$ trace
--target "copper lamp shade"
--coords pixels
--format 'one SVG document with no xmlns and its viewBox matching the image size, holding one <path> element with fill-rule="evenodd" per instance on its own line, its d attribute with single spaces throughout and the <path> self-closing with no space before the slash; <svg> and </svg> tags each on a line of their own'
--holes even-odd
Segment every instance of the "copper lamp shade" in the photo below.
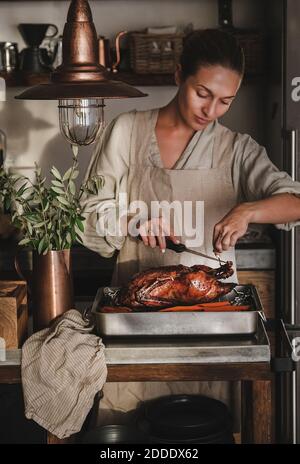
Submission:
<svg viewBox="0 0 300 464">
<path fill-rule="evenodd" d="M 91 10 L 87 0 L 72 0 L 68 13 L 67 21 L 64 28 L 63 37 L 63 63 L 51 74 L 49 83 L 35 86 L 28 89 L 16 97 L 17 99 L 50 100 L 92 98 L 119 98 L 142 97 L 148 95 L 125 83 L 108 79 L 108 74 L 105 68 L 98 63 L 98 46 L 97 35 L 92 16 Z"/>
</svg>

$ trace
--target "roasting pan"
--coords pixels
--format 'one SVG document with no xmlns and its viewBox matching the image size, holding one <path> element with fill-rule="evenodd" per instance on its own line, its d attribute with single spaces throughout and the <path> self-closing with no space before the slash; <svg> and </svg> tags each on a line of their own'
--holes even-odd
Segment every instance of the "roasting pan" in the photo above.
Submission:
<svg viewBox="0 0 300 464">
<path fill-rule="evenodd" d="M 207 335 L 252 335 L 257 331 L 258 318 L 264 317 L 263 308 L 255 286 L 251 285 L 236 285 L 233 290 L 226 295 L 221 297 L 217 301 L 222 301 L 226 300 L 236 304 L 250 304 L 252 308 L 248 311 L 212 312 L 162 312 L 152 311 L 147 308 L 146 311 L 125 313 L 105 313 L 101 312 L 101 307 L 105 304 L 109 304 L 109 299 L 113 297 L 117 289 L 110 287 L 103 287 L 98 290 L 92 309 L 92 313 L 95 319 L 96 329 L 98 334 L 103 337 L 143 337 L 147 336 L 156 337 L 166 336 Z"/>
</svg>

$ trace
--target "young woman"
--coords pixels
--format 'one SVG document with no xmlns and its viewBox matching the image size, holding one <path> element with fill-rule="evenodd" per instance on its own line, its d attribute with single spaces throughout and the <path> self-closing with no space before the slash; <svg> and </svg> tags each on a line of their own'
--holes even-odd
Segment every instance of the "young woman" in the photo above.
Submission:
<svg viewBox="0 0 300 464">
<path fill-rule="evenodd" d="M 134 111 L 119 116 L 109 125 L 99 142 L 86 175 L 102 174 L 105 178 L 105 184 L 97 199 L 85 198 L 88 213 L 85 225 L 84 244 L 105 257 L 110 257 L 119 249 L 113 284 L 124 285 L 132 274 L 146 268 L 171 264 L 197 264 L 194 256 L 184 253 L 180 255 L 165 249 L 165 235 L 170 235 L 174 242 L 174 224 L 169 224 L 162 214 L 150 218 L 151 205 L 152 201 L 180 202 L 184 211 L 184 202 L 204 202 L 204 217 L 198 226 L 203 232 L 203 236 L 194 247 L 210 256 L 215 251 L 222 254 L 222 259 L 235 261 L 233 248 L 237 240 L 246 233 L 249 223 L 271 223 L 288 230 L 292 222 L 300 220 L 300 184 L 292 181 L 288 174 L 279 171 L 270 161 L 264 148 L 258 145 L 249 135 L 236 133 L 221 125 L 217 120 L 228 111 L 240 87 L 244 71 L 244 59 L 242 51 L 234 38 L 227 33 L 216 30 L 206 30 L 193 33 L 186 42 L 175 77 L 178 91 L 174 99 L 165 107 L 143 112 Z M 130 235 L 130 226 L 127 234 L 123 222 L 131 219 L 130 215 L 120 211 L 120 193 L 127 194 L 128 204 L 135 201 L 144 202 L 148 207 L 148 215 L 139 225 L 143 243 Z M 121 231 L 111 231 L 111 227 L 121 215 Z M 213 262 L 200 259 L 201 263 L 214 266 Z M 184 241 L 184 225 L 180 239 Z"/>
<path fill-rule="evenodd" d="M 186 253 L 177 254 L 170 250 L 165 250 L 165 235 L 186 242 L 189 236 L 184 226 L 181 234 L 176 234 L 175 227 L 177 210 L 173 224 L 167 221 L 164 214 L 149 215 L 153 201 L 178 202 L 183 212 L 187 203 L 203 202 L 203 216 L 192 208 L 189 219 L 197 222 L 195 234 L 202 230 L 194 244 L 194 248 L 210 256 L 215 252 L 222 253 L 222 259 L 235 261 L 234 246 L 237 240 L 245 234 L 250 223 L 272 223 L 278 227 L 288 229 L 300 219 L 300 184 L 293 182 L 287 173 L 279 171 L 270 161 L 264 148 L 258 145 L 249 135 L 236 133 L 220 124 L 217 120 L 228 111 L 240 87 L 244 71 L 244 60 L 243 53 L 236 40 L 229 34 L 216 30 L 204 30 L 192 34 L 186 41 L 175 78 L 179 90 L 173 100 L 165 107 L 143 112 L 134 111 L 119 116 L 109 125 L 99 142 L 86 175 L 102 174 L 105 178 L 105 185 L 96 200 L 88 197 L 84 200 L 87 207 L 84 241 L 85 245 L 106 257 L 110 257 L 119 250 L 113 281 L 113 285 L 124 285 L 133 274 L 146 268 L 172 264 L 206 264 L 215 268 L 213 261 L 205 260 Z M 129 204 L 139 201 L 148 206 L 148 214 L 135 224 L 135 233 L 125 234 L 127 224 L 131 217 L 119 204 L 121 194 L 127 194 Z M 109 226 L 116 218 L 120 218 L 121 228 L 118 234 L 109 232 Z M 142 237 L 142 241 L 136 240 L 136 228 Z"/>
</svg>

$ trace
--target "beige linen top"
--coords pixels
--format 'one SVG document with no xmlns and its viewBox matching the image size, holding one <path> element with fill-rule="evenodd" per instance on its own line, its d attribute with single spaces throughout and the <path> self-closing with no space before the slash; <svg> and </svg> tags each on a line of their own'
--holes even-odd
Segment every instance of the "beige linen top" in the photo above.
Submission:
<svg viewBox="0 0 300 464">
<path fill-rule="evenodd" d="M 231 172 L 233 188 L 236 194 L 236 203 L 259 200 L 280 193 L 289 193 L 300 194 L 300 182 L 294 182 L 288 174 L 279 170 L 268 158 L 265 148 L 256 143 L 249 135 L 236 133 L 215 121 L 203 130 L 196 132 L 175 165 L 173 169 L 195 169 L 220 167 L 226 162 L 222 157 L 222 153 L 228 151 L 222 148 L 231 144 Z M 118 215 L 118 197 L 121 192 L 126 193 L 127 189 L 128 170 L 130 162 L 130 149 L 132 141 L 132 131 L 136 110 L 120 115 L 108 125 L 97 144 L 86 174 L 86 179 L 90 176 L 98 174 L 105 176 L 105 185 L 99 192 L 97 197 L 93 196 L 85 196 L 82 201 L 86 209 L 85 215 L 86 219 L 83 240 L 85 246 L 97 252 L 104 257 L 110 257 L 123 246 L 124 238 L 121 234 L 117 235 L 110 235 L 104 230 L 106 225 Z M 149 124 L 149 131 L 152 131 L 151 138 L 151 145 L 146 159 L 149 166 L 163 167 L 155 134 L 155 125 Z M 300 221 L 295 223 L 277 224 L 277 228 L 287 230 L 296 225 L 300 225 Z M 218 156 L 213 156 L 213 148 L 216 137 L 219 137 L 218 143 L 221 148 Z M 149 113 L 149 120 L 157 120 L 158 108 L 144 113 Z M 100 213 L 95 210 L 100 203 L 102 207 Z M 98 233 L 95 227 L 98 219 Z"/>
</svg>

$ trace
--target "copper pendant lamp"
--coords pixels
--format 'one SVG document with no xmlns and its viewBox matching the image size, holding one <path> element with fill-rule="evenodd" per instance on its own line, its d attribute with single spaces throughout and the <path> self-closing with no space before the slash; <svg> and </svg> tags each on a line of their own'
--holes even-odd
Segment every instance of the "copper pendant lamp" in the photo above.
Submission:
<svg viewBox="0 0 300 464">
<path fill-rule="evenodd" d="M 63 63 L 52 72 L 49 83 L 37 85 L 26 90 L 16 97 L 17 99 L 40 100 L 59 100 L 59 116 L 61 132 L 72 145 L 87 145 L 93 142 L 98 134 L 104 122 L 104 99 L 113 99 L 142 97 L 148 95 L 123 82 L 109 80 L 106 68 L 98 64 L 98 43 L 96 30 L 93 21 L 91 10 L 87 0 L 72 0 L 69 8 L 68 15 L 63 34 Z"/>
</svg>

